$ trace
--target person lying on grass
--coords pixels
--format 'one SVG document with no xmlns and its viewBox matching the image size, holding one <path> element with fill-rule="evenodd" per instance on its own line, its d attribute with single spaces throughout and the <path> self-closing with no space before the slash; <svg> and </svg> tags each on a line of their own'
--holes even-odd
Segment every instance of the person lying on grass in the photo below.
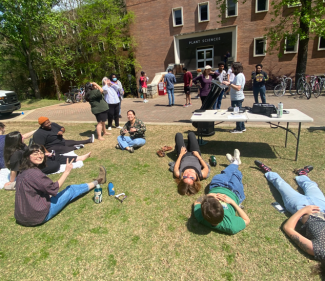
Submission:
<svg viewBox="0 0 325 281">
<path fill-rule="evenodd" d="M 229 234 L 235 234 L 244 229 L 250 222 L 249 218 L 239 205 L 245 198 L 244 189 L 242 182 L 242 174 L 238 169 L 238 167 L 241 163 L 239 150 L 235 148 L 234 157 L 229 154 L 225 155 L 230 163 L 230 165 L 223 170 L 220 174 L 214 176 L 210 184 L 210 190 L 208 194 L 195 201 L 194 206 L 194 215 L 199 222 L 215 230 Z M 238 216 L 235 215 L 237 211 Z"/>
<path fill-rule="evenodd" d="M 201 185 L 200 180 L 207 179 L 209 170 L 208 166 L 202 158 L 199 146 L 194 133 L 190 132 L 188 135 L 188 144 L 186 149 L 182 133 L 177 133 L 175 136 L 175 149 L 177 153 L 178 157 L 174 167 L 174 172 L 175 180 L 177 184 L 178 188 L 178 193 L 181 195 L 194 195 L 201 189 Z"/>
<path fill-rule="evenodd" d="M 311 166 L 307 166 L 303 168 L 294 170 L 297 175 L 295 179 L 299 187 L 304 191 L 304 195 L 296 191 L 276 173 L 260 161 L 256 160 L 255 163 L 265 174 L 266 179 L 280 192 L 286 210 L 292 214 L 283 227 L 284 232 L 305 252 L 315 257 L 320 263 L 313 269 L 314 273 L 325 277 L 325 196 L 319 188 L 316 182 L 311 181 L 307 174 L 314 168 Z M 295 229 L 299 221 L 303 224 L 302 231 L 306 233 L 303 235 L 296 231 Z"/>
<path fill-rule="evenodd" d="M 58 192 L 69 175 L 73 167 L 72 162 L 67 159 L 66 164 L 66 169 L 58 181 L 54 182 L 44 174 L 41 170 L 45 165 L 45 151 L 42 145 L 33 145 L 25 150 L 23 157 L 19 175 L 17 176 L 16 183 L 15 206 L 15 211 L 14 215 L 18 224 L 25 226 L 35 226 L 46 222 L 52 218 L 57 214 L 68 204 L 77 197 L 90 191 L 98 184 L 102 184 L 106 182 L 106 171 L 104 167 L 100 165 L 100 171 L 97 179 L 89 183 L 74 185 L 70 185 L 60 192 Z"/>
</svg>

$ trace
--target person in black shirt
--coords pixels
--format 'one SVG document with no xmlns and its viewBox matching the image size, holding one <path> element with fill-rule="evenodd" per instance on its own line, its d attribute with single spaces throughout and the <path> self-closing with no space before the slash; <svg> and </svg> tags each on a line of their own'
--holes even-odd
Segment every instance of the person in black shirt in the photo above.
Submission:
<svg viewBox="0 0 325 281">
<path fill-rule="evenodd" d="M 49 118 L 45 117 L 39 117 L 38 121 L 41 126 L 34 134 L 33 139 L 34 143 L 42 145 L 49 151 L 54 150 L 56 154 L 63 154 L 84 147 L 84 144 L 90 143 L 94 143 L 94 137 L 93 133 L 89 139 L 81 141 L 67 140 L 63 139 L 63 133 L 65 132 L 65 128 L 55 123 L 50 122 Z"/>
<path fill-rule="evenodd" d="M 265 93 L 266 91 L 265 82 L 269 79 L 267 73 L 263 71 L 262 72 L 263 65 L 261 64 L 257 64 L 256 67 L 256 71 L 253 71 L 252 73 L 253 91 L 255 102 L 256 103 L 258 103 L 258 95 L 260 92 L 262 103 L 266 103 Z"/>
</svg>

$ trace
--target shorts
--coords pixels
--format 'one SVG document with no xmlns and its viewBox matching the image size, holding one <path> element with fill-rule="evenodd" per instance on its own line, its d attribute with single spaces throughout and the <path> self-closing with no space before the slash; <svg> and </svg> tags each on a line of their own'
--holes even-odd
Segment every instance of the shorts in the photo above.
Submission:
<svg viewBox="0 0 325 281">
<path fill-rule="evenodd" d="M 147 88 L 142 87 L 142 93 L 146 94 L 147 92 Z"/>
<path fill-rule="evenodd" d="M 97 114 L 95 114 L 97 122 L 106 122 L 108 118 L 108 110 Z"/>
<path fill-rule="evenodd" d="M 190 87 L 188 86 L 184 86 L 184 93 L 186 94 L 190 94 Z"/>
</svg>

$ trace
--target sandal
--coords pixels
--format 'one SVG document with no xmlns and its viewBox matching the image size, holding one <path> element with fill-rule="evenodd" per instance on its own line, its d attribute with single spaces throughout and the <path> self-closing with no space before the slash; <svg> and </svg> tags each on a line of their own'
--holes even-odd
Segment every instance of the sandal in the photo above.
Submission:
<svg viewBox="0 0 325 281">
<path fill-rule="evenodd" d="M 173 148 L 169 146 L 164 146 L 162 147 L 162 151 L 165 151 L 163 152 L 173 150 Z"/>
<path fill-rule="evenodd" d="M 157 154 L 159 157 L 164 157 L 165 156 L 165 152 L 163 150 L 159 150 L 158 149 Z"/>
</svg>

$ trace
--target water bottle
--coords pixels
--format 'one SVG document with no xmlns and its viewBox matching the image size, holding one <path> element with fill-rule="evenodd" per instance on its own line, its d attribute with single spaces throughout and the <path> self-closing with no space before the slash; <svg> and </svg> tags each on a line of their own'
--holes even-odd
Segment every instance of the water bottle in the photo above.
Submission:
<svg viewBox="0 0 325 281">
<path fill-rule="evenodd" d="M 281 118 L 283 114 L 283 103 L 281 102 L 278 103 L 277 116 L 279 118 Z"/>
<path fill-rule="evenodd" d="M 211 166 L 215 167 L 217 163 L 216 158 L 215 156 L 210 156 L 210 157 L 209 161 Z"/>
<path fill-rule="evenodd" d="M 21 115 L 24 115 L 24 112 L 21 112 Z"/>
<path fill-rule="evenodd" d="M 94 200 L 96 204 L 98 204 L 102 202 L 102 189 L 100 185 L 98 184 L 97 184 L 94 190 Z"/>
<path fill-rule="evenodd" d="M 112 182 L 109 182 L 108 187 L 108 192 L 110 196 L 114 196 L 115 195 L 115 191 L 114 186 Z"/>
<path fill-rule="evenodd" d="M 234 108 L 234 112 L 235 114 L 239 113 L 239 106 L 238 108 L 236 104 Z"/>
</svg>

